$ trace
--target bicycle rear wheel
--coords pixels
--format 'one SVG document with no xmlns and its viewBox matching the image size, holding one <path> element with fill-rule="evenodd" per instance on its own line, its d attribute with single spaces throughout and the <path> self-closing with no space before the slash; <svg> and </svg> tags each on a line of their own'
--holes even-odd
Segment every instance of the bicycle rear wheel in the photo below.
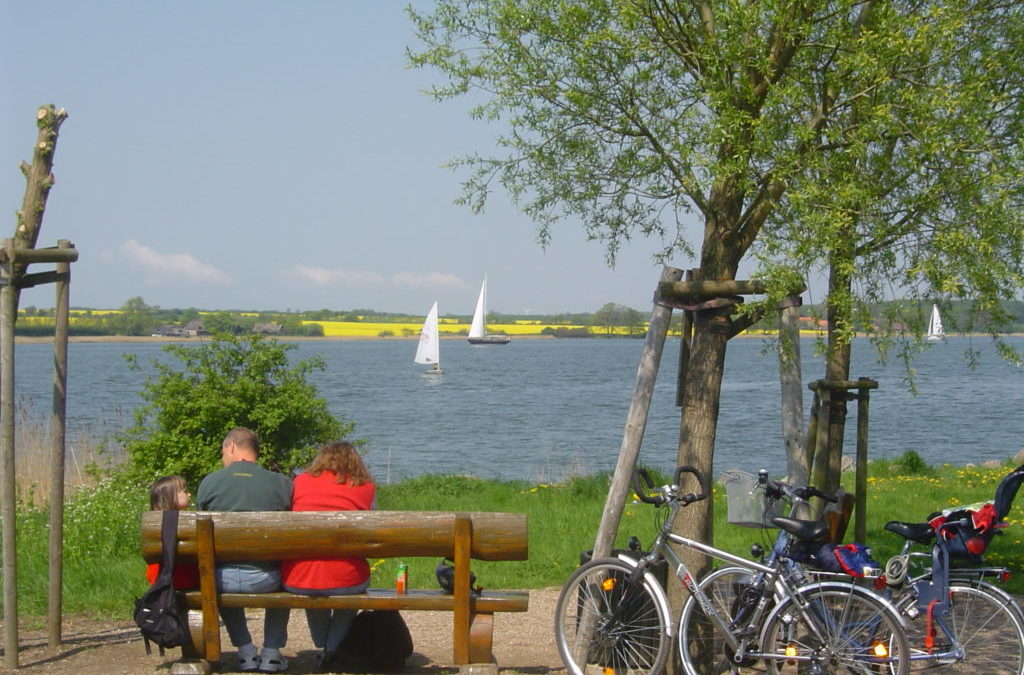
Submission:
<svg viewBox="0 0 1024 675">
<path fill-rule="evenodd" d="M 910 654 L 899 616 L 873 593 L 850 584 L 826 583 L 807 586 L 800 589 L 801 603 L 785 600 L 770 614 L 762 635 L 762 650 L 767 656 L 765 662 L 769 675 L 826 675 L 854 673 L 861 675 L 905 675 L 909 672 Z"/>
<path fill-rule="evenodd" d="M 908 637 L 912 652 L 912 670 L 927 669 L 931 672 L 947 675 L 960 674 L 983 675 L 1024 675 L 1024 629 L 1011 599 L 992 594 L 986 589 L 970 582 L 953 581 L 949 589 L 949 606 L 947 620 L 950 634 L 946 634 L 937 621 L 933 621 L 934 643 L 930 650 L 925 643 L 928 624 L 927 612 L 921 610 L 911 622 Z M 905 613 L 916 606 L 916 598 L 910 598 L 901 603 L 900 608 Z M 962 649 L 959 653 L 953 648 L 954 637 Z"/>
<path fill-rule="evenodd" d="M 678 646 L 682 664 L 687 675 L 725 674 L 736 675 L 753 672 L 752 667 L 761 665 L 757 659 L 746 659 L 741 663 L 736 663 L 722 632 L 717 628 L 695 597 L 691 594 L 685 604 L 679 621 Z M 699 586 L 718 615 L 728 622 L 735 621 L 740 614 L 753 611 L 759 597 L 751 597 L 754 573 L 750 570 L 740 567 L 726 567 L 712 571 L 699 582 Z"/>
<path fill-rule="evenodd" d="M 618 675 L 629 675 L 660 672 L 664 668 L 670 649 L 668 614 L 654 587 L 657 582 L 647 575 L 630 582 L 631 566 L 617 559 L 603 558 L 590 561 L 575 571 L 564 585 L 557 602 L 555 616 L 555 639 L 562 659 L 570 673 L 577 675 L 596 673 L 614 673 Z"/>
</svg>

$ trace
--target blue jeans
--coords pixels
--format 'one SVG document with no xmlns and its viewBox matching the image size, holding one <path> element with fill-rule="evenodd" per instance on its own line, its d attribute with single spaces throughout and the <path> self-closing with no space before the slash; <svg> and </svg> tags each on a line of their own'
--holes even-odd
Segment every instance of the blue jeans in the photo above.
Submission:
<svg viewBox="0 0 1024 675">
<path fill-rule="evenodd" d="M 327 609 L 305 609 L 311 639 L 316 647 L 331 653 L 335 652 L 341 644 L 348 632 L 357 610 Z M 363 583 L 355 586 L 326 589 L 306 589 L 284 585 L 284 589 L 292 593 L 310 596 L 328 596 L 363 594 L 369 586 L 370 580 L 368 579 Z"/>
<path fill-rule="evenodd" d="M 234 566 L 226 565 L 216 567 L 215 576 L 218 590 L 228 593 L 266 593 L 280 590 L 281 586 L 280 570 L 265 570 L 249 565 Z M 285 646 L 288 637 L 287 632 L 290 608 L 269 608 L 265 610 L 264 627 L 264 647 L 280 649 Z M 232 644 L 237 647 L 252 643 L 252 638 L 247 626 L 244 608 L 221 606 L 220 613 Z"/>
</svg>

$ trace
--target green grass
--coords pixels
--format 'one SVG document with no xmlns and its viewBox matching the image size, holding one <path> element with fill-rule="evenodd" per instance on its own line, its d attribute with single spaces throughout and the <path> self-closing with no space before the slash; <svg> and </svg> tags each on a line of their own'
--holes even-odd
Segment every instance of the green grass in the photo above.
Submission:
<svg viewBox="0 0 1024 675">
<path fill-rule="evenodd" d="M 579 563 L 581 551 L 591 549 L 611 477 L 604 475 L 573 478 L 559 484 L 532 484 L 527 482 L 482 480 L 463 476 L 426 476 L 379 487 L 378 508 L 385 510 L 504 511 L 529 514 L 529 561 L 496 563 L 474 560 L 473 571 L 484 588 L 537 588 L 561 585 Z M 144 564 L 139 555 L 138 515 L 146 506 L 146 488 L 117 475 L 70 497 L 65 512 L 64 612 L 85 612 L 98 617 L 128 618 L 133 599 L 145 589 Z M 1012 468 L 925 467 L 899 462 L 873 462 L 870 468 L 868 500 L 868 541 L 880 563 L 898 551 L 901 541 L 881 528 L 889 520 L 922 521 L 933 511 L 992 498 L 998 481 Z M 48 539 L 47 513 L 22 505 L 18 520 L 18 568 L 19 612 L 24 617 L 40 617 L 46 614 Z M 1010 527 L 990 545 L 986 561 L 1011 568 L 1016 574 L 1007 589 L 1024 594 L 1024 507 L 1020 499 L 1008 517 Z M 745 556 L 754 542 L 769 545 L 773 532 L 728 525 L 724 491 L 719 485 L 715 490 L 715 545 Z M 653 541 L 658 516 L 664 512 L 643 504 L 627 503 L 615 547 L 624 548 L 630 535 L 637 535 L 645 547 Z M 408 559 L 411 588 L 435 588 L 433 559 Z M 374 562 L 374 586 L 392 586 L 397 560 Z M 852 490 L 853 475 L 849 475 L 847 489 Z"/>
</svg>

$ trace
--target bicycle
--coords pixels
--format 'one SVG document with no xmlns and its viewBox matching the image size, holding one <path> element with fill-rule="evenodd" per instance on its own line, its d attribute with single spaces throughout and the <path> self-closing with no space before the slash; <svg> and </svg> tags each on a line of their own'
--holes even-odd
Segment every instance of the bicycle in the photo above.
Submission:
<svg viewBox="0 0 1024 675">
<path fill-rule="evenodd" d="M 691 467 L 677 467 L 672 483 L 649 495 L 654 484 L 646 470 L 635 471 L 632 483 L 642 502 L 668 509 L 650 552 L 636 560 L 626 555 L 591 560 L 573 573 L 563 587 L 556 605 L 555 632 L 559 652 L 570 673 L 580 675 L 597 670 L 618 675 L 661 672 L 668 659 L 674 636 L 687 674 L 734 673 L 759 664 L 769 674 L 821 675 L 841 672 L 906 675 L 909 661 L 903 620 L 893 606 L 875 593 L 847 581 L 807 582 L 800 567 L 783 556 L 789 537 L 821 537 L 825 524 L 780 517 L 771 520 L 781 530 L 769 556 L 759 563 L 673 533 L 670 528 L 679 509 L 706 498 L 700 473 Z M 674 626 L 667 596 L 650 569 L 664 559 L 691 594 Z M 731 564 L 696 581 L 671 544 L 696 551 Z M 683 474 L 692 474 L 701 492 L 684 494 L 679 487 Z"/>
<path fill-rule="evenodd" d="M 885 579 L 893 594 L 893 602 L 902 613 L 912 619 L 908 636 L 913 667 L 928 667 L 939 673 L 973 673 L 977 675 L 1024 675 L 1024 613 L 1011 595 L 985 580 L 1009 574 L 1003 567 L 955 568 L 950 565 L 952 558 L 945 531 L 968 526 L 966 520 L 952 520 L 934 528 L 927 523 L 888 522 L 884 528 L 904 538 L 903 550 L 887 562 Z M 910 550 L 914 543 L 931 544 L 931 553 Z"/>
</svg>

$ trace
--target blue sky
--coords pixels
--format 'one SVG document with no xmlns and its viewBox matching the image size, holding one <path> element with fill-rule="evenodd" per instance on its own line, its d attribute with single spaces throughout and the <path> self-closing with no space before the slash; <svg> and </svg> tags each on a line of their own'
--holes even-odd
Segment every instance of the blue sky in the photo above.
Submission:
<svg viewBox="0 0 1024 675">
<path fill-rule="evenodd" d="M 438 299 L 441 313 L 471 313 L 482 277 L 489 277 L 489 309 L 495 312 L 592 312 L 608 301 L 648 310 L 661 267 L 650 259 L 660 242 L 636 240 L 621 252 L 615 270 L 607 268 L 601 243 L 587 241 L 579 222 L 560 223 L 546 252 L 536 242 L 536 227 L 498 191 L 482 216 L 454 204 L 463 176 L 442 167 L 450 158 L 473 151 L 488 152 L 499 129 L 468 119 L 464 102 L 436 103 L 422 93 L 439 75 L 406 67 L 405 50 L 414 40 L 403 2 L 376 0 L 278 2 L 229 0 L 164 2 L 131 0 L 1 0 L 0 5 L 0 130 L 0 195 L 9 215 L 20 207 L 25 185 L 17 163 L 31 160 L 36 107 L 49 102 L 68 110 L 56 151 L 55 180 L 38 245 L 69 238 L 81 252 L 73 268 L 71 305 L 113 309 L 134 295 L 166 308 L 301 310 L 366 308 L 422 314 Z M 52 287 L 24 292 L 21 305 L 53 306 Z M 671 263 L 684 269 L 695 264 L 682 258 Z M 11 214 L 4 236 L 14 233 Z"/>
</svg>

